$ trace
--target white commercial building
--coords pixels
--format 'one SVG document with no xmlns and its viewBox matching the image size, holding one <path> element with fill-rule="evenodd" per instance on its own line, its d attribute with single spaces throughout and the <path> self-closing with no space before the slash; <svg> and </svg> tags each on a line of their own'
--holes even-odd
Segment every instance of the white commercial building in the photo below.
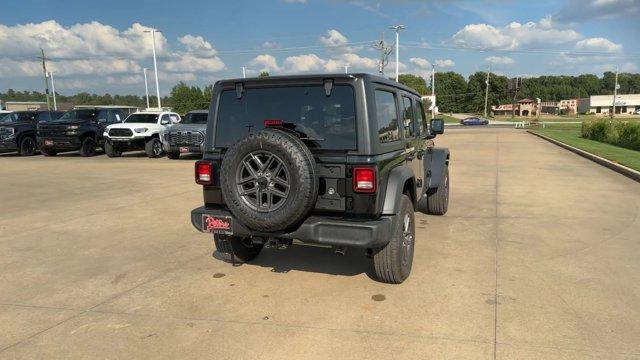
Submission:
<svg viewBox="0 0 640 360">
<path fill-rule="evenodd" d="M 635 110 L 640 109 L 640 94 L 627 94 L 623 95 L 617 95 L 615 103 L 615 114 L 633 114 Z M 607 115 L 611 113 L 613 106 L 613 95 L 596 95 L 589 98 L 588 109 L 584 109 L 591 113 L 598 115 Z"/>
</svg>

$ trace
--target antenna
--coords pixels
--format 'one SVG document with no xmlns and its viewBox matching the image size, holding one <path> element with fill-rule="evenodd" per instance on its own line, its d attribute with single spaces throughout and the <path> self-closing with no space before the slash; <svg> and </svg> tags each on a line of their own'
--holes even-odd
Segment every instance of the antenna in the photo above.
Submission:
<svg viewBox="0 0 640 360">
<path fill-rule="evenodd" d="M 384 77 L 384 69 L 388 63 L 388 58 L 389 54 L 393 51 L 393 46 L 389 46 L 384 40 L 384 31 L 381 35 L 381 40 L 377 41 L 373 46 L 380 51 L 379 69 L 379 73 Z"/>
</svg>

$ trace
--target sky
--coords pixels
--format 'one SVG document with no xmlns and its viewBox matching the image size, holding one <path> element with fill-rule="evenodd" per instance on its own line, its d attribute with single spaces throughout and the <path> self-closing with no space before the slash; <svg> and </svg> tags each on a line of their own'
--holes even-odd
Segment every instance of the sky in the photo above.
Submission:
<svg viewBox="0 0 640 360">
<path fill-rule="evenodd" d="M 148 68 L 149 92 L 155 93 L 151 34 L 144 30 L 157 29 L 156 44 L 160 93 L 165 96 L 179 80 L 191 85 L 205 86 L 220 79 L 242 77 L 242 66 L 250 77 L 267 70 L 271 75 L 344 72 L 347 64 L 350 72 L 377 73 L 380 54 L 372 45 L 383 35 L 391 46 L 395 40 L 395 33 L 388 26 L 402 24 L 407 28 L 400 32 L 400 72 L 416 74 L 429 79 L 432 66 L 438 71 L 454 71 L 467 76 L 477 71 L 490 71 L 507 76 L 572 75 L 589 73 L 601 76 L 604 71 L 638 72 L 640 68 L 640 0 L 561 0 L 515 1 L 497 0 L 475 1 L 385 0 L 375 1 L 353 0 L 295 0 L 233 1 L 187 0 L 169 2 L 117 0 L 94 2 L 74 0 L 5 0 L 0 8 L 0 92 L 9 89 L 42 91 L 44 87 L 42 65 L 38 58 L 41 48 L 46 52 L 48 70 L 53 72 L 56 92 L 69 95 L 79 92 L 144 95 L 143 68 Z M 385 76 L 394 76 L 395 53 L 391 53 Z"/>
</svg>

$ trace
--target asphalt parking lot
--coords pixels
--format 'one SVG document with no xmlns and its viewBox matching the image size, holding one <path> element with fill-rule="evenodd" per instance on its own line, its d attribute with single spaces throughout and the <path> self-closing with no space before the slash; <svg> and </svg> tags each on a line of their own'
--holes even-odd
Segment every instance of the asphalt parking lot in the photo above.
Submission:
<svg viewBox="0 0 640 360">
<path fill-rule="evenodd" d="M 235 267 L 212 257 L 213 239 L 192 229 L 189 210 L 201 204 L 201 190 L 193 181 L 193 160 L 150 159 L 132 155 L 117 159 L 64 155 L 53 158 L 0 155 L 0 358 L 100 358 L 345 359 L 508 358 L 512 359 L 569 358 L 640 358 L 640 184 L 527 133 L 512 129 L 455 129 L 436 141 L 452 148 L 450 211 L 445 217 L 417 215 L 417 245 L 412 276 L 402 285 L 381 284 L 370 280 L 368 260 L 353 251 L 340 258 L 325 248 L 296 246 L 287 251 L 266 250 L 251 264 Z"/>
</svg>

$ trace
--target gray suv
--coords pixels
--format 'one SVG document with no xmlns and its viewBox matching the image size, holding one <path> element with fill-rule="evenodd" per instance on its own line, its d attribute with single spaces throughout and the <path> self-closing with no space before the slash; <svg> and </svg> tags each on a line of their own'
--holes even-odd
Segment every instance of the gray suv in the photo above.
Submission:
<svg viewBox="0 0 640 360">
<path fill-rule="evenodd" d="M 206 130 L 208 115 L 208 110 L 196 110 L 188 113 L 183 117 L 180 123 L 170 126 L 165 132 L 163 138 L 164 147 L 168 157 L 171 159 L 179 159 L 181 153 L 203 153 L 204 137 Z"/>
</svg>

